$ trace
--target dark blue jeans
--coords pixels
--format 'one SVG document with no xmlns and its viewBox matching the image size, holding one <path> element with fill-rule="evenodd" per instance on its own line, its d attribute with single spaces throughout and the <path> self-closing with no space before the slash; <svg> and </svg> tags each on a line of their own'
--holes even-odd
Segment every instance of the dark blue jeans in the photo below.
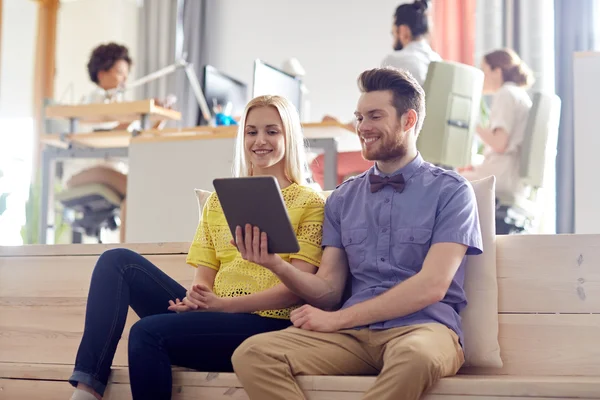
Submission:
<svg viewBox="0 0 600 400">
<path fill-rule="evenodd" d="M 126 249 L 114 249 L 101 254 L 93 272 L 88 297 L 83 338 L 78 351 L 74 371 L 69 381 L 74 386 L 79 382 L 91 386 L 99 395 L 104 395 L 117 345 L 124 328 L 129 305 L 141 319 L 131 329 L 129 339 L 129 370 L 133 399 L 170 399 L 172 390 L 171 365 L 176 365 L 211 372 L 233 372 L 230 359 L 233 352 L 245 339 L 255 334 L 283 329 L 291 325 L 289 320 L 266 318 L 251 314 L 207 313 L 202 312 L 176 313 L 168 311 L 168 301 L 185 297 L 186 289 L 168 276 L 141 255 Z"/>
</svg>

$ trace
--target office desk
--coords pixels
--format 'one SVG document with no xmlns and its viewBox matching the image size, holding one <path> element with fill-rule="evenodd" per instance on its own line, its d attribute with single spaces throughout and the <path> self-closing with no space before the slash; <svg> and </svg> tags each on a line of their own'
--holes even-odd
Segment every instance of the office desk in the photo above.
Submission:
<svg viewBox="0 0 600 400">
<path fill-rule="evenodd" d="M 235 145 L 236 127 L 221 127 L 180 134 L 153 136 L 138 136 L 132 139 L 129 148 L 129 167 L 127 197 L 127 223 L 126 242 L 156 242 L 189 241 L 193 237 L 198 221 L 198 210 L 193 188 L 213 190 L 212 179 L 231 176 Z M 326 190 L 335 188 L 337 180 L 337 152 L 360 150 L 360 143 L 356 134 L 346 129 L 342 124 L 328 123 L 303 124 L 304 134 L 311 148 L 323 149 L 325 153 Z"/>
<path fill-rule="evenodd" d="M 139 119 L 143 130 L 149 129 L 151 123 L 166 120 L 181 120 L 181 113 L 175 110 L 164 108 L 156 105 L 154 99 L 147 99 L 138 101 L 128 102 L 104 103 L 69 105 L 52 105 L 46 106 L 44 110 L 45 118 L 54 119 L 67 119 L 70 123 L 69 133 L 77 132 L 80 123 L 87 124 L 93 124 L 111 122 L 128 123 Z"/>
</svg>

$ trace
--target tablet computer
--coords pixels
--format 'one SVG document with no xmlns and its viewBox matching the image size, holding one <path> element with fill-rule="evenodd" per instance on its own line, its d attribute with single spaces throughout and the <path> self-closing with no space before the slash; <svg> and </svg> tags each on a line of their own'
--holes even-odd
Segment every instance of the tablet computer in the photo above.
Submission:
<svg viewBox="0 0 600 400">
<path fill-rule="evenodd" d="M 235 240 L 235 230 L 238 225 L 244 229 L 246 224 L 258 227 L 262 232 L 266 232 L 268 239 L 268 247 L 269 253 L 277 253 L 281 254 L 296 253 L 300 250 L 296 235 L 288 214 L 279 185 L 275 177 L 269 176 L 260 176 L 258 177 L 222 178 L 212 180 L 214 187 L 233 237 Z"/>
</svg>

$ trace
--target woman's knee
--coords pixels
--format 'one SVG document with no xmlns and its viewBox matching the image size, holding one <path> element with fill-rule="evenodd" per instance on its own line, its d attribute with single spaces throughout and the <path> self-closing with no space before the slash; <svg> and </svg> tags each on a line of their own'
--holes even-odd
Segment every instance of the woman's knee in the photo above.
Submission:
<svg viewBox="0 0 600 400">
<path fill-rule="evenodd" d="M 95 266 L 94 273 L 101 273 L 111 271 L 123 272 L 123 268 L 128 265 L 135 264 L 141 264 L 145 259 L 139 254 L 131 250 L 123 248 L 116 248 L 105 251 L 101 254 Z"/>
<path fill-rule="evenodd" d="M 128 351 L 130 355 L 140 351 L 144 351 L 150 347 L 160 347 L 160 336 L 156 331 L 157 323 L 155 320 L 160 316 L 150 316 L 141 319 L 132 325 L 129 333 L 128 344 Z"/>
</svg>

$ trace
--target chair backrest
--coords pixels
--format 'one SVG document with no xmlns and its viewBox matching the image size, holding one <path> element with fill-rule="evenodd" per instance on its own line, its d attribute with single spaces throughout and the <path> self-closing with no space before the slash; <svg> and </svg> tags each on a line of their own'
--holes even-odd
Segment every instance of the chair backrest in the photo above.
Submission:
<svg viewBox="0 0 600 400">
<path fill-rule="evenodd" d="M 527 123 L 524 139 L 521 150 L 520 176 L 524 184 L 536 188 L 543 188 L 545 175 L 547 171 L 546 165 L 549 160 L 554 160 L 556 156 L 559 124 L 561 107 L 561 101 L 558 95 L 538 92 L 533 94 L 532 104 Z"/>
<path fill-rule="evenodd" d="M 473 137 L 480 110 L 483 85 L 483 72 L 475 67 L 459 63 L 442 61 L 443 62 L 432 62 L 429 66 L 427 76 L 423 86 L 426 97 L 426 115 L 422 130 L 419 135 L 417 146 L 421 154 L 425 160 L 434 164 L 455 168 L 469 165 L 471 161 L 473 142 Z"/>
</svg>

